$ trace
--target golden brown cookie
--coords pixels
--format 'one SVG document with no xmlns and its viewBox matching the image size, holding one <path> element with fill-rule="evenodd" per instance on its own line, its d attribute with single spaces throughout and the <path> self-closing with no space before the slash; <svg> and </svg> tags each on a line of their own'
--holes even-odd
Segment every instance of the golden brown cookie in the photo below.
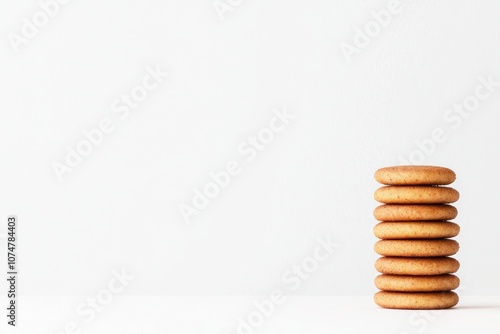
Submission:
<svg viewBox="0 0 500 334">
<path fill-rule="evenodd" d="M 460 264 L 456 259 L 448 257 L 433 257 L 425 258 L 403 257 L 381 257 L 376 261 L 375 266 L 376 270 L 384 274 L 407 275 L 435 275 L 451 273 L 458 271 Z"/>
<path fill-rule="evenodd" d="M 449 239 L 415 239 L 411 240 L 381 240 L 376 243 L 374 248 L 376 253 L 385 256 L 419 257 L 430 257 L 447 256 L 456 254 L 459 249 L 459 245 L 457 241 Z"/>
<path fill-rule="evenodd" d="M 378 289 L 386 291 L 415 292 L 423 292 L 446 291 L 455 289 L 459 287 L 460 281 L 457 276 L 448 274 L 436 275 L 391 275 L 383 274 L 375 277 L 375 284 Z"/>
<path fill-rule="evenodd" d="M 397 292 L 381 291 L 376 293 L 374 297 L 375 303 L 384 308 L 401 309 L 441 309 L 450 308 L 454 306 L 458 303 L 459 299 L 456 293 L 451 291 L 441 292 Z"/>
<path fill-rule="evenodd" d="M 411 166 L 395 166 L 382 168 L 376 171 L 375 178 L 378 182 L 387 185 L 444 185 L 451 184 L 456 178 L 455 172 L 447 168 L 434 166 Z"/>
<path fill-rule="evenodd" d="M 446 238 L 450 238 L 458 235 L 460 230 L 460 226 L 452 222 L 440 221 L 410 221 L 406 222 L 381 222 L 376 225 L 373 230 L 375 236 L 381 239 L 425 239 Z"/>
<path fill-rule="evenodd" d="M 382 203 L 395 204 L 427 204 L 450 203 L 456 202 L 459 198 L 459 193 L 454 189 L 449 187 L 433 186 L 385 186 L 375 190 L 374 199 Z"/>
<path fill-rule="evenodd" d="M 427 205 L 409 204 L 404 205 L 398 204 L 385 204 L 377 207 L 373 212 L 376 219 L 383 221 L 407 221 L 430 220 L 448 220 L 456 218 L 458 213 L 456 208 L 454 206 L 443 204 L 425 204 Z"/>
</svg>

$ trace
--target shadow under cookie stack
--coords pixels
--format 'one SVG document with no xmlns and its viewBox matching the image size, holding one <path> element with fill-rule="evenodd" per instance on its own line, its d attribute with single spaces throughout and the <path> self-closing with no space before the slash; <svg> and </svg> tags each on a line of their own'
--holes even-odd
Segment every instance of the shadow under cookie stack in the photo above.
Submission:
<svg viewBox="0 0 500 334">
<path fill-rule="evenodd" d="M 455 173 L 448 168 L 428 166 L 396 166 L 379 169 L 375 174 L 375 179 L 384 186 L 375 191 L 374 198 L 384 204 L 377 207 L 374 211 L 375 218 L 380 221 L 374 228 L 374 235 L 380 239 L 375 245 L 375 252 L 382 256 L 376 261 L 375 268 L 382 274 L 376 277 L 375 284 L 380 291 L 375 294 L 374 300 L 380 307 L 399 309 L 439 309 L 450 308 L 456 305 L 459 299 L 457 294 L 451 290 L 456 289 L 460 282 L 458 277 L 452 274 L 459 269 L 459 262 L 450 256 L 458 252 L 459 244 L 450 238 L 457 236 L 460 230 L 458 224 L 448 221 L 457 217 L 457 209 L 449 204 L 457 201 L 460 195 L 455 189 L 444 186 L 451 184 L 456 178 Z"/>
</svg>

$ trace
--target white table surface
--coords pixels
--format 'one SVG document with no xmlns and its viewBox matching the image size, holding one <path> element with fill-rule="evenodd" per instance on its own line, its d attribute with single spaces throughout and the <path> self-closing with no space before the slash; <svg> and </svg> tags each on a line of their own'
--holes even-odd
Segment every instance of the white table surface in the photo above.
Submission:
<svg viewBox="0 0 500 334">
<path fill-rule="evenodd" d="M 457 332 L 500 333 L 500 296 L 461 296 L 459 305 L 453 309 L 438 311 L 390 310 L 377 307 L 370 296 L 341 297 L 333 296 L 285 296 L 283 302 L 277 306 L 272 314 L 258 327 L 237 331 L 238 317 L 246 319 L 251 312 L 255 311 L 254 301 L 261 301 L 267 296 L 117 296 L 92 320 L 88 322 L 89 317 L 77 315 L 78 306 L 86 300 L 87 296 L 22 296 L 19 301 L 19 326 L 14 329 L 10 326 L 3 333 L 105 333 L 109 334 L 136 333 L 201 333 L 205 334 L 216 333 L 226 334 L 241 333 L 395 333 L 399 334 L 418 333 L 453 333 Z M 1 328 L 7 328 L 4 320 Z M 64 330 L 69 323 L 69 330 Z"/>
</svg>

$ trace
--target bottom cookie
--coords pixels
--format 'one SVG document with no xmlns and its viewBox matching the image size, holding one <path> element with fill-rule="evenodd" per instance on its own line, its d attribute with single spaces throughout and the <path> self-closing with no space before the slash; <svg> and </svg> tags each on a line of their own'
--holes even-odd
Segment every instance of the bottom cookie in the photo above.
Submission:
<svg viewBox="0 0 500 334">
<path fill-rule="evenodd" d="M 398 292 L 380 291 L 375 294 L 374 299 L 376 304 L 384 308 L 397 309 L 441 309 L 450 308 L 454 306 L 458 303 L 459 299 L 458 295 L 454 292 L 450 291 L 442 292 Z"/>
</svg>

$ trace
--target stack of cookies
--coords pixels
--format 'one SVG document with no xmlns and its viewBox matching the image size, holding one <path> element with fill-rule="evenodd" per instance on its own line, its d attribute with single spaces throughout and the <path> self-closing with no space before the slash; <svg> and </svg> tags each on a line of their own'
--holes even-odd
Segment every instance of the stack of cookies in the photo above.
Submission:
<svg viewBox="0 0 500 334">
<path fill-rule="evenodd" d="M 375 251 L 383 256 L 376 261 L 375 267 L 381 274 L 375 280 L 376 287 L 381 290 L 375 294 L 375 301 L 380 307 L 402 309 L 440 309 L 454 307 L 458 302 L 458 295 L 451 291 L 459 286 L 459 279 L 453 273 L 459 269 L 459 262 L 450 256 L 456 254 L 460 245 L 454 240 L 448 239 L 458 235 L 460 229 L 458 225 L 449 221 L 457 216 L 457 208 L 448 204 L 458 200 L 459 194 L 455 189 L 443 186 L 452 183 L 456 177 L 454 172 L 448 168 L 428 166 L 397 166 L 379 169 L 375 174 L 375 179 L 384 186 L 378 189 L 374 196 L 376 200 L 384 204 L 377 207 L 374 211 L 375 218 L 380 221 L 374 228 L 375 236 L 382 239 L 375 244 Z"/>
</svg>

